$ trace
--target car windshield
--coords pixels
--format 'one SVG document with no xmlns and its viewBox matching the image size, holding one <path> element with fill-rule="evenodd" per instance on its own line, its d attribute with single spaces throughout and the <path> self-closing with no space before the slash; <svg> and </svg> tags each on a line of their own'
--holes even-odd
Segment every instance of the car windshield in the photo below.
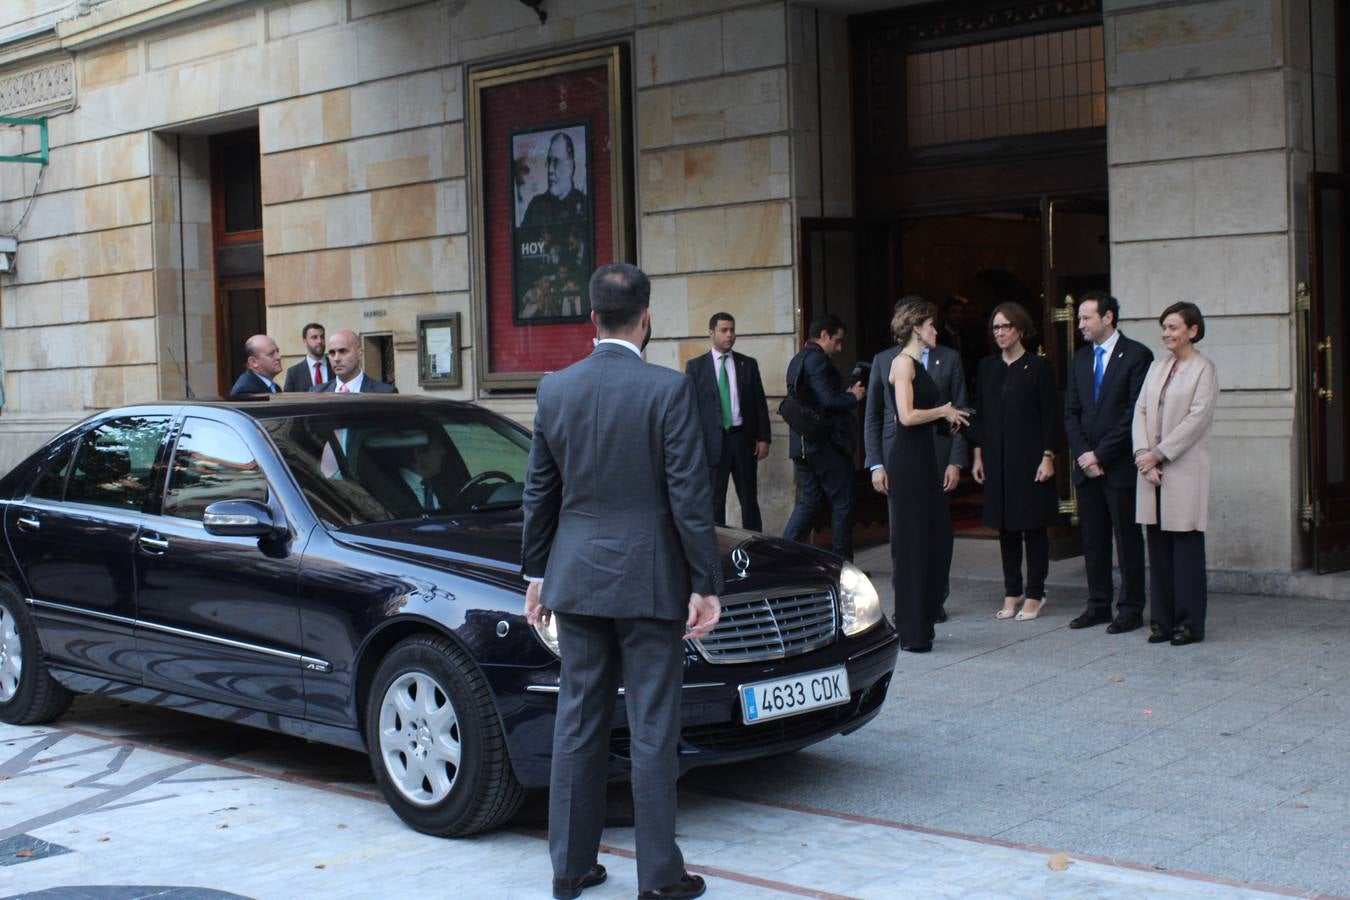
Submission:
<svg viewBox="0 0 1350 900">
<path fill-rule="evenodd" d="M 529 435 L 507 420 L 486 411 L 465 408 L 417 409 L 400 408 L 395 410 L 344 410 L 343 414 L 305 416 L 264 421 L 266 426 L 314 511 L 330 527 L 346 527 L 384 521 L 519 507 L 530 443 Z"/>
</svg>

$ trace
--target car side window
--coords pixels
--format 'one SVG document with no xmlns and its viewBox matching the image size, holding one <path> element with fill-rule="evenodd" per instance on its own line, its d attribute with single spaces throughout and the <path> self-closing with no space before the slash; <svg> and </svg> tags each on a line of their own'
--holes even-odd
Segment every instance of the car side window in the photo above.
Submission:
<svg viewBox="0 0 1350 900">
<path fill-rule="evenodd" d="M 65 447 L 50 460 L 42 472 L 34 482 L 29 494 L 31 498 L 60 501 L 63 496 L 67 476 L 74 453 L 76 441 L 69 441 Z"/>
<path fill-rule="evenodd" d="M 266 503 L 269 497 L 267 482 L 256 459 L 240 436 L 228 426 L 211 420 L 189 417 L 185 421 L 173 455 L 163 506 L 163 515 L 200 521 L 207 506 L 217 501 L 229 499 L 248 499 Z"/>
<path fill-rule="evenodd" d="M 84 435 L 74 459 L 74 471 L 70 474 L 65 500 L 75 502 L 126 509 L 141 509 L 149 492 L 155 460 L 169 423 L 168 416 L 132 416 L 104 422 Z"/>
</svg>

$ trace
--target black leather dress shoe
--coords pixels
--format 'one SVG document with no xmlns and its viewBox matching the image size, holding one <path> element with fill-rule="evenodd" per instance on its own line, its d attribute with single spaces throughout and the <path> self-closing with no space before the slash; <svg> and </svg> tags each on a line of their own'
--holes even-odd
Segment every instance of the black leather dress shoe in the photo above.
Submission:
<svg viewBox="0 0 1350 900">
<path fill-rule="evenodd" d="M 946 612 L 945 607 L 940 607 L 933 620 L 938 624 L 947 622 L 949 619 L 948 613 Z"/>
<path fill-rule="evenodd" d="M 1107 626 L 1106 632 L 1110 634 L 1115 634 L 1126 633 L 1142 627 L 1143 623 L 1141 617 L 1121 617 L 1119 616 Z"/>
<path fill-rule="evenodd" d="M 1150 625 L 1150 634 L 1146 642 L 1156 644 L 1170 641 L 1170 637 L 1166 630 L 1160 624 L 1154 623 Z"/>
<path fill-rule="evenodd" d="M 1112 621 L 1110 613 L 1105 611 L 1095 611 L 1089 610 L 1070 621 L 1069 626 L 1072 629 L 1079 629 L 1094 626 Z"/>
<path fill-rule="evenodd" d="M 575 900 L 581 893 L 586 888 L 603 883 L 607 877 L 606 869 L 601 864 L 596 864 L 587 872 L 578 878 L 571 879 L 565 878 L 553 878 L 553 897 L 557 900 Z"/>
<path fill-rule="evenodd" d="M 703 879 L 699 876 L 685 872 L 679 881 L 656 890 L 641 891 L 638 895 L 639 900 L 687 900 L 701 896 L 706 892 L 706 885 Z"/>
<path fill-rule="evenodd" d="M 1179 626 L 1174 632 L 1170 642 L 1172 646 L 1182 646 L 1194 643 L 1200 642 L 1204 639 L 1194 635 L 1192 631 L 1186 626 Z"/>
</svg>

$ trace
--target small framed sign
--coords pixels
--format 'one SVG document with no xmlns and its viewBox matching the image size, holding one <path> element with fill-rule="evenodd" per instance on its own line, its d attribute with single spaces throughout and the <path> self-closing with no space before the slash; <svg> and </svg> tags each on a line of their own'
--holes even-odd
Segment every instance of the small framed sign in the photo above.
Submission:
<svg viewBox="0 0 1350 900">
<path fill-rule="evenodd" d="M 446 314 L 422 315 L 417 318 L 419 386 L 432 388 L 443 387 L 455 388 L 462 386 L 462 373 L 459 355 L 460 339 L 460 315 L 456 312 Z"/>
</svg>

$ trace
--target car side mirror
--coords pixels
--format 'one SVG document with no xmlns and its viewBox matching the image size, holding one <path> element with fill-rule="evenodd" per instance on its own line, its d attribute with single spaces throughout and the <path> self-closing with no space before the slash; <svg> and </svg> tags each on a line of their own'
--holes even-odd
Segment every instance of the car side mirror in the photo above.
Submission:
<svg viewBox="0 0 1350 900">
<path fill-rule="evenodd" d="M 267 505 L 255 500 L 236 499 L 219 501 L 208 505 L 203 514 L 203 526 L 208 534 L 219 536 L 242 536 L 264 538 L 272 537 L 284 533 L 285 527 L 277 521 L 272 511 Z"/>
</svg>

